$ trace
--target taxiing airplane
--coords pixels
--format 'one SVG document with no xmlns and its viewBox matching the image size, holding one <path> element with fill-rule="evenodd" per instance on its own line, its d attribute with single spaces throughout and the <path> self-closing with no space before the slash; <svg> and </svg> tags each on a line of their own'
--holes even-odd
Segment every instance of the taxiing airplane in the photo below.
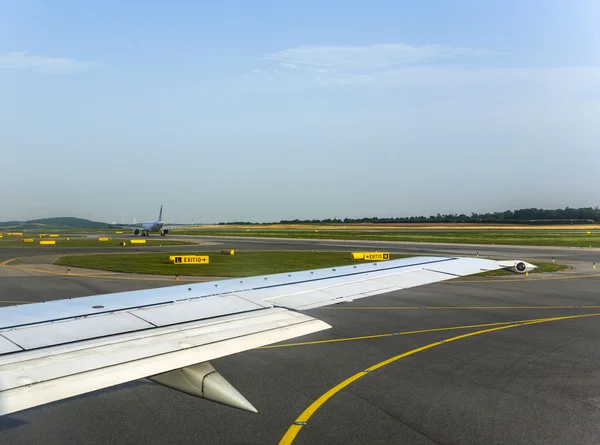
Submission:
<svg viewBox="0 0 600 445">
<path fill-rule="evenodd" d="M 168 229 L 164 228 L 164 223 L 162 220 L 162 205 L 161 205 L 158 218 L 157 220 L 149 221 L 142 223 L 142 228 L 133 228 L 133 235 L 149 236 L 150 232 L 160 232 L 160 236 L 164 236 L 168 233 Z"/>
<path fill-rule="evenodd" d="M 501 262 L 479 258 L 439 257 L 414 257 L 395 260 L 303 271 L 108 294 L 0 308 L 0 416 L 138 379 L 145 378 L 181 392 L 252 412 L 257 410 L 211 366 L 211 360 L 330 328 L 328 324 L 307 314 L 305 310 L 452 279 L 485 271 L 508 268 L 522 274 L 536 267 L 522 261 Z"/>
</svg>

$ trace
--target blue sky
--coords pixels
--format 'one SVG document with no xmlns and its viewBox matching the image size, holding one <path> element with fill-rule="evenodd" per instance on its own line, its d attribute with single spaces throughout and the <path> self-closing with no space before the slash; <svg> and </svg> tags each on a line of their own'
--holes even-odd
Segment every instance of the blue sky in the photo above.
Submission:
<svg viewBox="0 0 600 445">
<path fill-rule="evenodd" d="M 598 205 L 600 81 L 600 3 L 593 1 L 345 1 L 232 1 L 210 2 L 0 0 L 0 150 L 2 163 L 0 220 L 69 215 L 108 221 L 153 218 L 160 204 L 164 204 L 166 220 L 208 222 L 239 220 L 265 221 L 292 218 L 383 216 L 504 210 L 509 208 L 583 206 Z"/>
</svg>

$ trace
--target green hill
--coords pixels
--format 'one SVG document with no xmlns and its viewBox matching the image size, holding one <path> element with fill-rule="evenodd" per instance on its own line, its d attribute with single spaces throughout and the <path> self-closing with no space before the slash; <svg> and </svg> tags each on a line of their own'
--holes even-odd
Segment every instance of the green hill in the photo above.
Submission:
<svg viewBox="0 0 600 445">
<path fill-rule="evenodd" d="M 72 217 L 54 217 L 52 218 L 44 218 L 25 221 L 14 221 L 0 222 L 0 227 L 6 227 L 24 229 L 69 228 L 86 229 L 105 229 L 109 228 L 109 224 L 101 222 L 93 221 L 87 219 Z"/>
</svg>

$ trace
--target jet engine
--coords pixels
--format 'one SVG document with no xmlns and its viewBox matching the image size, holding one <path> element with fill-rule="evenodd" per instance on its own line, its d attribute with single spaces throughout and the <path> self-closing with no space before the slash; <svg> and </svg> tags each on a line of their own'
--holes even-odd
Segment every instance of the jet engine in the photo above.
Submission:
<svg viewBox="0 0 600 445">
<path fill-rule="evenodd" d="M 140 233 L 140 229 L 137 229 L 137 228 L 133 230 L 133 234 L 135 235 L 139 235 Z"/>
<path fill-rule="evenodd" d="M 166 236 L 168 233 L 168 229 L 162 229 L 160 233 L 162 237 L 163 236 Z"/>
<path fill-rule="evenodd" d="M 529 263 L 521 260 L 517 260 L 515 261 L 503 261 L 499 263 L 500 266 L 508 270 L 518 273 L 522 274 L 537 269 L 539 267 Z"/>
</svg>

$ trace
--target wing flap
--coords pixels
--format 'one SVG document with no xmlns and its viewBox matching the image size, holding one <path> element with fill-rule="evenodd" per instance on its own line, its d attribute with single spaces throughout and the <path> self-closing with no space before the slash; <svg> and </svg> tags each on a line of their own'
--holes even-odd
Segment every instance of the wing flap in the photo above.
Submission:
<svg viewBox="0 0 600 445">
<path fill-rule="evenodd" d="M 6 338 L 2 336 L 0 336 L 0 354 L 5 354 L 20 351 L 24 350 Z"/>
<path fill-rule="evenodd" d="M 114 313 L 94 316 L 38 325 L 28 326 L 21 328 L 3 331 L 1 335 L 26 350 L 101 337 L 153 328 L 153 325 L 127 312 Z"/>
<path fill-rule="evenodd" d="M 329 328 L 328 324 L 303 314 L 281 309 L 263 309 L 262 314 L 205 326 L 194 323 L 161 335 L 161 327 L 148 332 L 147 336 L 131 340 L 126 333 L 120 336 L 120 341 L 102 345 L 100 341 L 93 341 L 86 347 L 77 346 L 72 349 L 65 346 L 43 350 L 45 355 L 41 354 L 42 350 L 20 353 L 18 360 L 0 360 L 0 415 L 6 414 L 61 399 L 181 368 L 250 349 Z"/>
<path fill-rule="evenodd" d="M 233 294 L 219 296 L 205 297 L 194 300 L 172 303 L 168 305 L 143 308 L 135 311 L 135 315 L 148 322 L 156 326 L 163 326 L 195 320 L 212 318 L 230 314 L 262 309 L 264 306 L 243 299 Z"/>
</svg>

